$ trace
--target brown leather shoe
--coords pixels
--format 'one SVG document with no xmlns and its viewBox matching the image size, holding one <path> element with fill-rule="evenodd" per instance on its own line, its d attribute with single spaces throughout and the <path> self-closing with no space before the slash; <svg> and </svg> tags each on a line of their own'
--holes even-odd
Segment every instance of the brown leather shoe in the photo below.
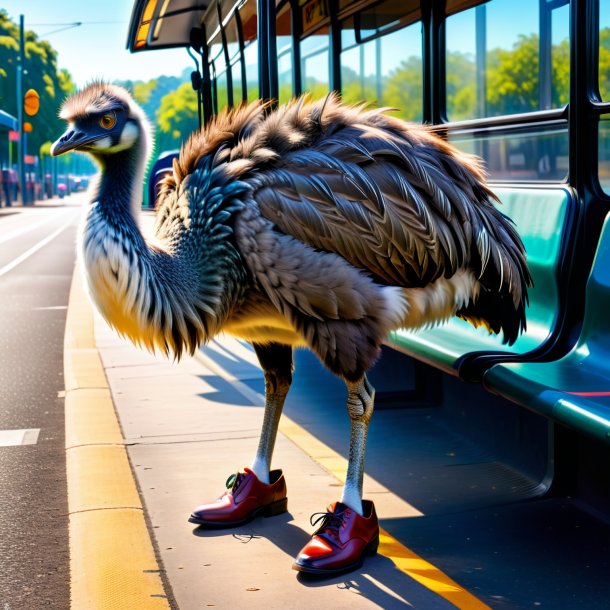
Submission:
<svg viewBox="0 0 610 610">
<path fill-rule="evenodd" d="M 362 565 L 365 555 L 376 555 L 379 543 L 379 530 L 378 521 L 373 502 L 366 500 L 362 501 L 364 516 L 360 515 L 345 505 L 339 502 L 330 505 L 327 513 L 315 513 L 321 515 L 311 525 L 315 525 L 319 520 L 323 519 L 321 526 L 301 551 L 292 567 L 297 571 L 320 575 L 329 575 L 342 573 L 356 569 Z"/>
<path fill-rule="evenodd" d="M 215 501 L 196 507 L 188 521 L 209 528 L 225 528 L 238 526 L 248 522 L 260 515 L 269 517 L 280 514 L 287 511 L 287 495 L 285 479 L 281 470 L 274 470 L 270 472 L 270 484 L 263 484 L 248 467 L 230 477 L 227 481 L 227 491 Z"/>
</svg>

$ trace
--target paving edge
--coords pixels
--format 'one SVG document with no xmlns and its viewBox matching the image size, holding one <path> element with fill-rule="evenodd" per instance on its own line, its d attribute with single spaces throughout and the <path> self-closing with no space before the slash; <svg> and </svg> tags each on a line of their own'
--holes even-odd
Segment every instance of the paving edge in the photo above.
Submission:
<svg viewBox="0 0 610 610">
<path fill-rule="evenodd" d="M 170 610 L 170 604 L 164 589 L 160 568 L 148 530 L 144 513 L 101 360 L 95 343 L 93 312 L 83 287 L 78 265 L 73 273 L 64 340 L 64 353 L 66 453 L 68 491 L 70 555 L 70 605 L 73 610 Z"/>
</svg>

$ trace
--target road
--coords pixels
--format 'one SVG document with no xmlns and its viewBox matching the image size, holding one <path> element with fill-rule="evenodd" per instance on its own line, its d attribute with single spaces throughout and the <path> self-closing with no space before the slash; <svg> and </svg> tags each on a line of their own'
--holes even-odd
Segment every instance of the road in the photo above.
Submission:
<svg viewBox="0 0 610 610">
<path fill-rule="evenodd" d="M 78 194 L 68 198 L 25 208 L 4 208 L 0 210 L 0 610 L 68 609 L 69 605 L 69 574 L 67 498 L 64 435 L 64 419 L 63 338 L 70 285 L 75 261 L 75 236 L 86 195 Z"/>
</svg>

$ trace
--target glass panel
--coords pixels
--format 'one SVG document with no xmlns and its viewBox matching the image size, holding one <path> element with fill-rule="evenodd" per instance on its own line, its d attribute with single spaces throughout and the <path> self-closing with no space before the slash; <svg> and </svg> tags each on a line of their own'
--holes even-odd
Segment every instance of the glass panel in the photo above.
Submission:
<svg viewBox="0 0 610 610">
<path fill-rule="evenodd" d="M 258 100 L 259 90 L 258 57 L 257 25 L 256 0 L 249 0 L 240 7 L 239 11 L 242 27 L 242 33 L 244 41 L 244 58 L 246 70 L 247 102 Z"/>
<path fill-rule="evenodd" d="M 478 155 L 484 159 L 487 172 L 492 180 L 529 181 L 562 181 L 566 179 L 568 170 L 568 137 L 567 124 L 547 126 L 539 125 L 527 129 L 513 130 L 504 129 L 486 133 L 476 132 L 449 132 L 449 141 L 464 152 Z"/>
<path fill-rule="evenodd" d="M 250 102 L 258 99 L 259 95 L 258 53 L 258 42 L 255 38 L 244 50 L 244 56 L 246 67 L 247 95 L 247 101 Z"/>
<path fill-rule="evenodd" d="M 239 51 L 239 41 L 237 29 L 237 24 L 234 15 L 225 26 L 225 35 L 227 42 L 227 47 L 229 60 L 231 61 Z"/>
<path fill-rule="evenodd" d="M 227 74 L 226 70 L 219 75 L 218 75 L 216 80 L 217 96 L 217 107 L 219 112 L 228 106 L 228 97 L 227 78 Z"/>
<path fill-rule="evenodd" d="M 277 14 L 276 21 L 276 39 L 278 62 L 279 103 L 283 103 L 289 100 L 294 94 L 293 59 L 293 46 L 291 16 L 290 4 L 286 4 L 282 10 Z"/>
<path fill-rule="evenodd" d="M 450 120 L 513 114 L 563 106 L 568 102 L 569 80 L 569 8 L 566 1 L 536 0 L 494 0 L 448 17 L 446 24 L 446 69 L 447 115 Z"/>
<path fill-rule="evenodd" d="M 405 3 L 398 3 L 393 0 L 377 6 L 374 14 L 370 11 L 350 18 L 342 24 L 342 41 L 341 68 L 342 98 L 349 103 L 367 101 L 383 106 L 389 106 L 398 109 L 397 116 L 408 120 L 421 121 L 422 113 L 423 80 L 422 67 L 422 33 L 421 22 L 391 32 L 383 36 L 371 37 L 391 25 L 399 24 L 407 16 Z M 358 43 L 358 39 L 365 42 Z"/>
<path fill-rule="evenodd" d="M 610 114 L 602 115 L 599 124 L 599 166 L 598 170 L 600 183 L 605 192 L 610 195 Z"/>
<path fill-rule="evenodd" d="M 330 85 L 329 82 L 329 43 L 328 28 L 324 27 L 301 41 L 301 76 L 302 82 L 301 89 L 303 93 L 309 92 L 314 99 L 318 99 L 328 94 Z"/>
<path fill-rule="evenodd" d="M 219 30 L 212 40 L 209 41 L 209 60 L 212 61 L 217 62 L 219 55 L 222 55 L 222 60 L 224 63 L 224 57 L 222 41 L 220 30 Z M 218 68 L 218 66 L 215 67 Z"/>
<path fill-rule="evenodd" d="M 214 67 L 216 75 L 215 84 L 216 84 L 217 106 L 217 112 L 219 112 L 228 106 L 228 89 L 226 64 L 224 52 L 219 52 L 214 62 Z"/>
<path fill-rule="evenodd" d="M 231 69 L 232 79 L 233 101 L 234 106 L 239 105 L 243 100 L 242 74 L 241 69 L 241 62 L 238 60 L 232 64 Z"/>
<path fill-rule="evenodd" d="M 553 10 L 551 16 L 551 56 L 552 72 L 551 83 L 552 91 L 550 104 L 545 105 L 547 108 L 556 107 L 562 107 L 569 103 L 570 68 L 569 5 L 567 4 Z"/>
<path fill-rule="evenodd" d="M 600 93 L 603 100 L 610 101 L 610 4 L 606 1 L 600 1 L 600 39 L 599 62 L 599 81 Z"/>
</svg>

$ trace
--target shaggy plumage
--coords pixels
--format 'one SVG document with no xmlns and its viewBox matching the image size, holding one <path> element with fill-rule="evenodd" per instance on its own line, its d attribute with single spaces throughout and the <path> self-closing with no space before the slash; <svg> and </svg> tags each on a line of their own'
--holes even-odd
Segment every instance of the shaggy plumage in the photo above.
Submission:
<svg viewBox="0 0 610 610">
<path fill-rule="evenodd" d="M 153 244 L 144 242 L 133 213 L 147 152 L 147 125 L 140 109 L 123 89 L 97 82 L 67 101 L 61 113 L 73 129 L 57 142 L 55 153 L 78 147 L 92 152 L 104 168 L 82 231 L 82 256 L 91 296 L 108 322 L 135 342 L 180 357 L 223 330 L 255 343 L 261 354 L 265 345 L 309 346 L 332 372 L 349 381 L 350 401 L 363 409 L 350 409 L 351 420 L 369 423 L 373 392 L 363 376 L 377 358 L 383 338 L 394 328 L 428 326 L 456 314 L 504 335 L 505 342 L 512 343 L 525 326 L 524 310 L 530 281 L 523 246 L 513 226 L 494 205 L 495 197 L 486 185 L 478 160 L 453 148 L 423 126 L 407 124 L 378 110 L 343 105 L 334 94 L 317 103 L 303 97 L 275 110 L 260 102 L 222 112 L 203 130 L 193 134 L 183 146 L 172 176 L 161 185 Z M 273 420 L 257 462 L 269 464 L 278 413 Z M 116 125 L 107 131 L 87 131 L 109 112 Z M 350 484 L 361 493 L 362 474 L 357 467 Z M 272 365 L 265 367 L 269 393 Z"/>
</svg>

